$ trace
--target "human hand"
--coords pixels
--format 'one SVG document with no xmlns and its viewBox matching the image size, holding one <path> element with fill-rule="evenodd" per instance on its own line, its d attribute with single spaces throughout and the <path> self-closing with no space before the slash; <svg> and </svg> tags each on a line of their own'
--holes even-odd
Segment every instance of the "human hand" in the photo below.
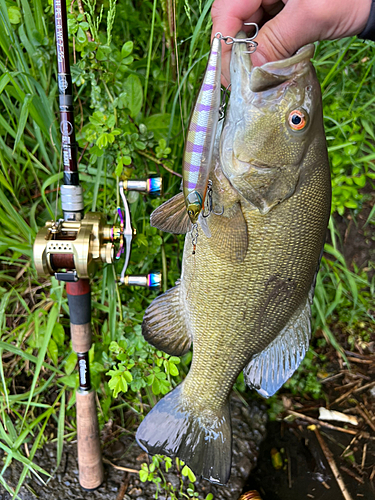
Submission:
<svg viewBox="0 0 375 500">
<path fill-rule="evenodd" d="M 214 0 L 211 12 L 213 22 L 212 37 L 217 32 L 221 32 L 225 36 L 235 36 L 241 30 L 247 31 L 246 22 L 254 22 L 262 26 L 256 39 L 258 46 L 251 58 L 254 65 L 258 66 L 268 62 L 290 57 L 302 46 L 319 40 L 343 38 L 361 33 L 365 27 L 370 11 L 372 0 L 228 0 Z M 230 81 L 229 67 L 231 46 L 222 44 L 222 82 L 226 87 Z"/>
</svg>

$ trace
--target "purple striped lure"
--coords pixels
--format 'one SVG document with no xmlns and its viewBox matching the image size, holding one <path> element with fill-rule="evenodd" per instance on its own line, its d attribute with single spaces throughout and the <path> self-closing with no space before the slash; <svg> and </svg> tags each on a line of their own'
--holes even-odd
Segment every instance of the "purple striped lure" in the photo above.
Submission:
<svg viewBox="0 0 375 500">
<path fill-rule="evenodd" d="M 203 80 L 190 120 L 185 147 L 183 161 L 183 193 L 188 215 L 193 225 L 197 223 L 198 218 L 203 208 L 208 186 L 210 167 L 217 126 L 219 119 L 219 110 L 221 102 L 221 88 L 220 84 L 221 72 L 221 38 L 215 35 L 212 43 L 206 71 Z"/>
</svg>

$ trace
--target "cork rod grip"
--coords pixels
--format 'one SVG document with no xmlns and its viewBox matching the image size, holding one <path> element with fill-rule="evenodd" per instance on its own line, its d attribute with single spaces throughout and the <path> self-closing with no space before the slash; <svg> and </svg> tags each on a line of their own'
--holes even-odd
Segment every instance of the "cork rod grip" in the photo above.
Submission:
<svg viewBox="0 0 375 500">
<path fill-rule="evenodd" d="M 78 453 L 79 481 L 82 487 L 88 490 L 97 489 L 103 481 L 104 475 L 101 453 L 97 415 L 96 410 L 95 391 L 85 392 L 76 391 L 76 398 Z"/>
</svg>

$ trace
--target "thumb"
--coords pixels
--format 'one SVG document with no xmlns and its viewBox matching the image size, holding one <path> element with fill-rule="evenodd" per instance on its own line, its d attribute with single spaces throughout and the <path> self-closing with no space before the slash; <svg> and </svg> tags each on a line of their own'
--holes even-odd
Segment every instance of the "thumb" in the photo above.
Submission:
<svg viewBox="0 0 375 500">
<path fill-rule="evenodd" d="M 288 58 L 303 46 L 319 39 L 320 33 L 320 26 L 312 12 L 308 7 L 300 8 L 291 0 L 290 0 L 281 11 L 261 28 L 256 39 L 258 46 L 256 50 L 251 56 L 252 62 L 255 66 L 259 66 L 267 62 Z M 300 3 L 306 6 L 306 1 Z"/>
</svg>

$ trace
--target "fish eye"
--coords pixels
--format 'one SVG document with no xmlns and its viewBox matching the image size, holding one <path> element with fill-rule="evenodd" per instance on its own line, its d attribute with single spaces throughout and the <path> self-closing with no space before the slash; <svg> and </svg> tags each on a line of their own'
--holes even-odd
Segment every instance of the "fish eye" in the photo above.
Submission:
<svg viewBox="0 0 375 500">
<path fill-rule="evenodd" d="M 297 131 L 301 130 L 306 127 L 307 121 L 307 117 L 305 113 L 302 111 L 297 109 L 292 111 L 289 115 L 288 121 L 289 125 L 292 129 L 293 130 Z"/>
</svg>

